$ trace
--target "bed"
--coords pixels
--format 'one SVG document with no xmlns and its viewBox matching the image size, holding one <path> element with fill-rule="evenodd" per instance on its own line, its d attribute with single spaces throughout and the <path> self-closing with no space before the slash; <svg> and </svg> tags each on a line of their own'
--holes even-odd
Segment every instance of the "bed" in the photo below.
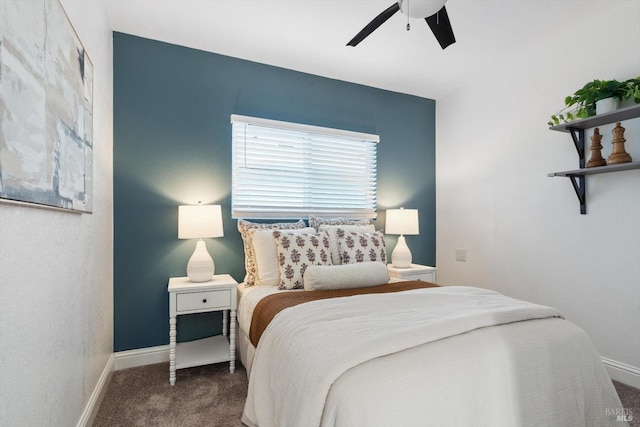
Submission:
<svg viewBox="0 0 640 427">
<path fill-rule="evenodd" d="M 514 299 L 486 289 L 460 286 L 442 287 L 424 282 L 374 283 L 370 286 L 358 280 L 353 287 L 343 282 L 337 288 L 308 290 L 259 285 L 239 284 L 238 329 L 238 354 L 249 375 L 248 393 L 242 420 L 247 426 L 443 426 L 622 426 L 615 418 L 622 405 L 593 345 L 584 331 L 566 320 L 554 309 Z M 304 279 L 313 271 L 323 271 L 325 281 L 338 266 L 326 265 L 307 269 Z"/>
</svg>

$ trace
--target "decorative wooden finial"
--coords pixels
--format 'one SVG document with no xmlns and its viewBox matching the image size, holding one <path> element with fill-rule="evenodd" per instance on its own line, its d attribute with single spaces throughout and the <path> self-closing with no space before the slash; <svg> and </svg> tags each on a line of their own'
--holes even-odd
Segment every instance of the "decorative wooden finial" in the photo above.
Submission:
<svg viewBox="0 0 640 427">
<path fill-rule="evenodd" d="M 632 158 L 625 150 L 624 143 L 627 141 L 624 137 L 625 128 L 621 126 L 621 122 L 617 122 L 616 127 L 612 130 L 613 138 L 612 142 L 613 148 L 611 155 L 607 159 L 606 164 L 615 164 L 631 162 Z"/>
<path fill-rule="evenodd" d="M 607 164 L 607 162 L 602 156 L 601 151 L 603 147 L 601 144 L 602 136 L 599 132 L 599 128 L 595 128 L 593 136 L 590 138 L 592 142 L 590 149 L 592 153 L 591 157 L 586 166 L 587 168 L 592 167 L 603 166 Z"/>
</svg>

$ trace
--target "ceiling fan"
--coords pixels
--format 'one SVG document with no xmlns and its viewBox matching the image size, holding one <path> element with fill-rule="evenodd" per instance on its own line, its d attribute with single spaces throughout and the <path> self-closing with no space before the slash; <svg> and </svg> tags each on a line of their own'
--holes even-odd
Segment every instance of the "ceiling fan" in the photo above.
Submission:
<svg viewBox="0 0 640 427">
<path fill-rule="evenodd" d="M 456 41 L 445 6 L 446 0 L 399 0 L 377 16 L 354 37 L 347 45 L 355 47 L 363 40 L 390 18 L 399 11 L 411 18 L 425 19 L 430 28 L 443 50 Z M 411 28 L 407 22 L 407 31 Z"/>
</svg>

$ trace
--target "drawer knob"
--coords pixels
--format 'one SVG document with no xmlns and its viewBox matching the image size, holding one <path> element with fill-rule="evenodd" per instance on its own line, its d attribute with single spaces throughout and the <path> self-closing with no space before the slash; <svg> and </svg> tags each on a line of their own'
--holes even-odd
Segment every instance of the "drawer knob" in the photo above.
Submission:
<svg viewBox="0 0 640 427">
<path fill-rule="evenodd" d="M 207 303 L 207 299 L 205 297 L 202 301 L 203 303 Z"/>
</svg>

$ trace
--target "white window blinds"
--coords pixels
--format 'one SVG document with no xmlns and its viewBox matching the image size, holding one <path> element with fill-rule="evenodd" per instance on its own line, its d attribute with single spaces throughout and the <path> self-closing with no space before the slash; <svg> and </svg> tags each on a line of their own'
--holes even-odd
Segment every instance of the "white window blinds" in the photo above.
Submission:
<svg viewBox="0 0 640 427">
<path fill-rule="evenodd" d="M 341 216 L 349 218 L 375 218 L 377 165 L 376 148 L 380 136 L 361 133 L 236 115 L 232 115 L 232 217 L 237 218 L 267 218 L 288 219 L 305 217 L 311 214 L 319 216 Z"/>
</svg>

